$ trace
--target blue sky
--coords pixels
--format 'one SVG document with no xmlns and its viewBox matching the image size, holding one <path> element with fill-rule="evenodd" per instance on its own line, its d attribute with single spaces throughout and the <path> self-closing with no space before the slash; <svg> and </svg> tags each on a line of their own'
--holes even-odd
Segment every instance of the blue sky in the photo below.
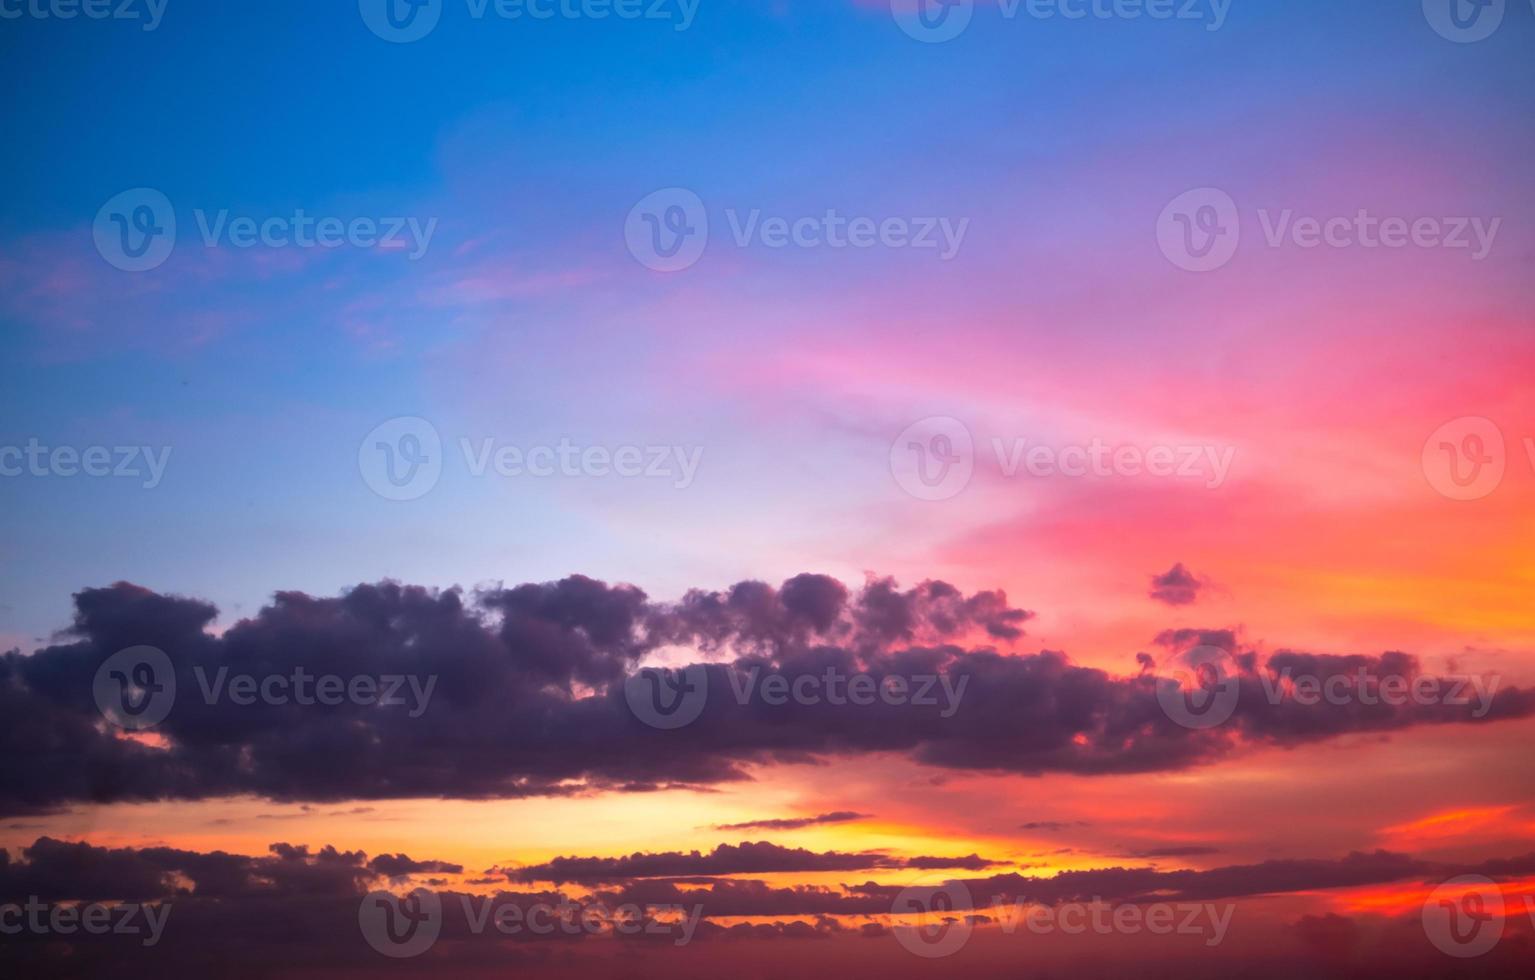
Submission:
<svg viewBox="0 0 1535 980">
<path fill-rule="evenodd" d="M 698 581 L 819 563 L 847 576 L 900 559 L 877 520 L 861 531 L 850 516 L 890 502 L 882 464 L 891 426 L 912 411 L 871 408 L 868 391 L 819 392 L 814 404 L 741 393 L 717 364 L 775 360 L 835 340 L 839 357 L 896 303 L 915 315 L 906 337 L 1016 320 L 1016 356 L 1061 345 L 1059 311 L 1161 261 L 1144 245 L 1143 224 L 1177 190 L 1206 183 L 1248 190 L 1259 202 L 1309 187 L 1314 167 L 1360 167 L 1413 134 L 1437 140 L 1428 166 L 1472 166 L 1446 206 L 1508 209 L 1503 187 L 1528 171 L 1530 132 L 1505 124 L 1532 109 L 1527 54 L 1535 13 L 1515 2 L 1493 38 L 1461 46 L 1435 36 L 1415 4 L 1235 3 L 1218 32 L 1198 22 L 1007 20 L 983 3 L 966 34 L 944 45 L 913 42 L 878 3 L 707 2 L 684 32 L 673 21 L 477 20 L 452 3 L 428 38 L 394 45 L 371 34 L 352 3 L 185 4 L 172 1 L 160 26 L 25 17 L 0 24 L 8 99 L 0 177 L 11 190 L 0 228 L 12 300 L 0 306 L 0 345 L 12 370 L 3 398 L 5 441 L 174 447 L 164 484 L 142 493 L 117 480 L 7 480 L 0 635 L 36 636 L 63 623 L 71 590 L 121 577 L 211 596 L 233 612 L 280 588 L 334 589 L 389 574 L 443 585 L 583 571 L 632 579 L 664 593 Z M 704 445 L 706 460 L 692 494 L 620 490 L 596 480 L 535 485 L 469 479 L 451 465 L 440 490 L 407 507 L 376 499 L 356 476 L 356 443 L 379 421 L 427 416 L 447 438 Z M 942 267 L 904 254 L 716 249 L 688 276 L 653 275 L 623 254 L 623 215 L 647 192 L 689 187 L 714 205 L 779 213 L 968 215 L 968 250 Z M 424 258 L 353 248 L 317 255 L 199 247 L 193 211 L 279 217 L 299 208 L 313 215 L 406 215 L 437 222 Z M 165 267 L 139 276 L 101 266 L 89 230 L 101 203 L 134 186 L 160 189 L 176 206 L 182 243 Z M 1134 323 L 1110 303 L 1071 328 L 1086 344 L 1159 351 L 1178 304 L 1159 302 Z M 953 393 L 907 388 L 913 412 L 954 405 Z"/>
</svg>

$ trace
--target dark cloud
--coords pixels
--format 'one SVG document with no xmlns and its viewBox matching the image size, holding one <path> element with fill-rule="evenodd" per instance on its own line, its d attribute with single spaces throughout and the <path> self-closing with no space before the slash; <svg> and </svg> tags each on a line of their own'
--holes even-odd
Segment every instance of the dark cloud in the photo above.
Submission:
<svg viewBox="0 0 1535 980">
<path fill-rule="evenodd" d="M 460 874 L 464 870 L 461 865 L 438 861 L 416 861 L 403 854 L 381 854 L 372 859 L 368 865 L 369 869 L 381 875 L 393 878 L 417 874 Z"/>
<path fill-rule="evenodd" d="M 1204 856 L 1220 853 L 1218 848 L 1206 846 L 1192 845 L 1188 846 L 1171 846 L 1130 852 L 1122 856 L 1140 859 L 1173 858 Z"/>
<path fill-rule="evenodd" d="M 1152 576 L 1149 596 L 1154 600 L 1172 606 L 1180 606 L 1192 604 L 1197 600 L 1200 590 L 1206 585 L 1205 581 L 1191 572 L 1180 562 L 1164 573 Z"/>
<path fill-rule="evenodd" d="M 25 931 L 0 945 L 0 958 L 10 975 L 164 977 L 201 969 L 236 977 L 284 975 L 284 971 L 376 973 L 381 962 L 357 925 L 360 903 L 381 880 L 363 852 L 277 843 L 262 857 L 164 848 L 109 848 L 42 838 L 16 856 L 0 850 L 0 903 L 25 901 L 32 895 L 50 902 L 138 902 L 170 907 L 161 943 L 145 949 L 135 936 L 78 937 L 69 943 Z M 625 904 L 645 906 L 644 921 L 656 930 L 630 938 L 639 947 L 673 950 L 679 929 L 660 920 L 658 905 L 698 906 L 701 917 L 693 942 L 882 937 L 900 884 L 777 887 L 757 880 L 707 879 L 692 881 L 637 879 L 587 894 L 538 890 L 470 894 L 442 891 L 442 939 L 418 963 L 421 973 L 472 975 L 474 969 L 534 968 L 549 961 L 551 948 L 577 951 L 586 937 L 563 932 L 506 936 L 492 929 L 475 932 L 472 917 L 500 908 L 563 907 L 615 910 Z M 974 904 L 954 911 L 984 922 L 993 903 L 1092 901 L 1119 903 L 1231 900 L 1405 881 L 1434 881 L 1467 873 L 1514 881 L 1535 872 L 1535 853 L 1473 864 L 1447 864 L 1379 851 L 1332 859 L 1283 860 L 1200 871 L 1161 871 L 1150 868 L 1104 868 L 1038 877 L 1009 874 L 965 880 Z M 1290 928 L 1307 947 L 1344 952 L 1358 941 L 1353 921 L 1336 916 L 1307 916 Z M 1528 942 L 1514 935 L 1505 944 L 1509 951 L 1478 963 L 1477 976 L 1515 976 Z M 1415 910 L 1405 915 L 1403 933 L 1431 955 Z M 631 975 L 651 972 L 626 959 Z M 725 923 L 740 916 L 758 921 Z"/>
<path fill-rule="evenodd" d="M 944 869 L 953 868 L 969 870 L 979 870 L 1008 863 L 981 857 L 973 852 L 972 854 L 958 857 L 926 856 L 916 856 L 904 859 L 899 866 L 915 869 Z"/>
<path fill-rule="evenodd" d="M 1352 732 L 1385 732 L 1416 725 L 1525 717 L 1535 711 L 1531 692 L 1505 686 L 1480 720 L 1469 705 L 1270 704 L 1264 695 L 1264 670 L 1419 674 L 1418 661 L 1402 653 L 1344 657 L 1284 651 L 1262 667 L 1230 631 L 1180 630 L 1157 639 L 1176 654 L 1193 642 L 1222 641 L 1233 651 L 1242 694 L 1236 713 L 1223 727 L 1194 731 L 1171 721 L 1156 699 L 1158 679 L 1145 670 L 1126 678 L 1074 664 L 1059 651 L 1015 655 L 971 642 L 1014 637 L 1029 615 L 997 592 L 964 593 L 940 581 L 901 591 L 888 579 L 871 579 L 856 593 L 825 576 L 801 575 L 778 587 L 748 581 L 723 592 L 691 591 L 676 603 L 656 603 L 631 586 L 610 586 L 584 577 L 463 594 L 383 582 L 327 599 L 283 591 L 254 616 L 212 635 L 213 606 L 124 584 L 77 594 L 75 622 L 56 644 L 31 655 L 0 654 L 0 814 L 38 813 L 67 804 L 257 796 L 280 802 L 333 802 L 407 798 L 482 799 L 709 786 L 746 779 L 748 765 L 803 763 L 825 756 L 892 752 L 944 769 L 1091 774 L 1165 771 L 1212 763 L 1247 741 L 1292 745 Z M 199 690 L 218 673 L 291 676 L 300 667 L 312 677 L 402 675 L 436 682 L 428 709 L 412 718 L 409 706 L 206 703 Z M 755 670 L 807 675 L 867 673 L 879 678 L 941 673 L 962 696 L 947 717 L 941 704 L 738 703 L 733 694 Z M 177 703 L 149 740 L 121 737 L 99 714 L 91 691 L 95 671 L 112 653 L 139 644 L 164 650 L 176 669 Z M 622 682 L 650 652 L 680 647 L 707 651 L 708 702 L 696 722 L 675 732 L 652 729 L 632 716 Z"/>
<path fill-rule="evenodd" d="M 720 844 L 711 851 L 640 853 L 617 857 L 557 857 L 547 863 L 506 870 L 511 881 L 596 884 L 643 878 L 677 879 L 692 876 L 712 877 L 721 875 L 851 871 L 881 868 L 950 868 L 976 870 L 1000 864 L 974 854 L 956 857 L 924 856 L 902 859 L 879 852 L 815 852 L 800 848 L 788 848 L 768 842 L 744 842 L 736 845 Z"/>
<path fill-rule="evenodd" d="M 870 815 L 849 811 L 835 811 L 811 817 L 766 819 L 727 824 L 716 825 L 713 829 L 721 831 L 752 830 L 794 830 L 811 826 L 868 819 Z"/>
<path fill-rule="evenodd" d="M 1060 832 L 1073 827 L 1088 826 L 1088 821 L 1031 821 L 1020 825 L 1020 829 L 1033 832 Z"/>
</svg>

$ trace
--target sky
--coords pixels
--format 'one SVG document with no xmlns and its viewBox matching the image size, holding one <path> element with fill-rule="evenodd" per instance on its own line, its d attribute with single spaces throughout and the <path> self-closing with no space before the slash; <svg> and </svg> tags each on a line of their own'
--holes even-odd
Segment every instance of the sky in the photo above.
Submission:
<svg viewBox="0 0 1535 980">
<path fill-rule="evenodd" d="M 1535 4 L 1519 0 L 1144 0 L 387 0 L 202 5 L 173 0 L 0 0 L 0 182 L 0 692 L 0 957 L 36 975 L 237 968 L 257 977 L 531 969 L 548 976 L 837 970 L 852 975 L 1121 975 L 1129 963 L 1197 977 L 1304 962 L 1316 975 L 1523 975 L 1535 950 L 1535 603 L 1535 209 L 1528 169 L 1535 152 Z M 170 909 L 161 941 L 8 927 L 6 907 Z M 481 902 L 638 909 L 641 927 L 539 935 L 473 926 Z M 1049 909 L 1190 907 L 1204 931 L 1033 929 L 1006 915 L 1022 899 Z M 390 930 L 414 888 L 441 936 L 417 951 Z M 302 672 L 341 684 L 334 704 L 296 697 Z M 880 685 L 867 705 L 851 699 L 853 676 Z"/>
</svg>

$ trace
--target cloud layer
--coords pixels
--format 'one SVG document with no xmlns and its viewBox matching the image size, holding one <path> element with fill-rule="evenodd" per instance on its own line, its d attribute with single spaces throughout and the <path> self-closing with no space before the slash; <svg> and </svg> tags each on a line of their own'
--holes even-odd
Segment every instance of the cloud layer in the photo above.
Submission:
<svg viewBox="0 0 1535 980">
<path fill-rule="evenodd" d="M 654 602 L 638 589 L 579 577 L 464 594 L 385 582 L 326 598 L 281 591 L 258 614 L 214 635 L 212 605 L 123 583 L 77 593 L 75 621 L 59 643 L 28 656 L 14 650 L 0 658 L 0 813 L 26 813 L 80 803 L 257 795 L 285 802 L 407 798 L 501 798 L 710 785 L 747 778 L 749 765 L 805 762 L 823 756 L 892 752 L 938 767 L 1023 773 L 1107 774 L 1173 770 L 1210 763 L 1249 742 L 1291 745 L 1353 732 L 1523 717 L 1535 710 L 1530 691 L 1503 687 L 1485 704 L 1304 703 L 1266 697 L 1277 671 L 1309 672 L 1321 678 L 1421 674 L 1416 659 L 1405 654 L 1341 656 L 1281 651 L 1263 663 L 1229 631 L 1180 631 L 1157 638 L 1175 656 L 1197 642 L 1229 649 L 1241 700 L 1226 725 L 1198 731 L 1173 722 L 1158 700 L 1153 657 L 1140 653 L 1141 673 L 1123 678 L 1078 665 L 1054 650 L 1016 656 L 993 645 L 1018 640 L 1030 615 L 998 592 L 965 593 L 933 580 L 907 590 L 873 577 L 857 592 L 826 576 L 806 574 L 774 586 L 748 580 L 722 592 L 694 590 L 675 602 Z M 217 676 L 290 677 L 297 671 L 344 678 L 402 676 L 433 684 L 429 705 L 208 702 L 204 692 Z M 97 670 L 115 652 L 144 644 L 166 652 L 178 687 L 173 709 L 148 738 L 127 736 L 105 722 L 92 693 Z M 736 694 L 764 672 L 795 678 L 868 674 L 879 681 L 941 675 L 963 698 L 950 705 L 740 699 Z M 624 696 L 624 682 L 648 656 L 678 652 L 701 663 L 710 694 L 696 721 L 677 731 L 659 731 L 637 720 Z"/>
</svg>

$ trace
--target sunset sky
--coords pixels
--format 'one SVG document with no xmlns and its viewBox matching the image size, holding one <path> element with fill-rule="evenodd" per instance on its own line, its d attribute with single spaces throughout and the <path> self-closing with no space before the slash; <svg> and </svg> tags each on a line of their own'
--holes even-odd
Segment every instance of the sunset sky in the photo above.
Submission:
<svg viewBox="0 0 1535 980">
<path fill-rule="evenodd" d="M 161 942 L 6 931 L 0 955 L 19 975 L 220 975 L 707 976 L 1042 976 L 1526 976 L 1535 958 L 1535 63 L 1535 2 L 1472 1 L 1058 0 L 662 0 L 629 3 L 436 1 L 357 3 L 128 1 L 123 16 L 62 16 L 50 0 L 1 0 L 0 354 L 0 901 L 168 906 Z M 702 909 L 686 940 L 477 935 L 454 911 L 464 895 L 501 901 L 631 904 L 669 925 L 669 904 Z M 1231 918 L 1218 934 L 1030 933 L 1004 915 L 1017 896 L 1049 906 L 1189 904 Z M 223 667 L 227 676 L 408 677 L 401 704 L 244 704 L 203 687 Z M 823 676 L 932 679 L 935 704 L 740 703 L 742 678 Z M 451 909 L 430 951 L 381 953 L 366 925 L 368 894 L 420 888 Z M 137 729 L 103 704 L 104 681 L 139 647 L 160 651 L 176 685 L 167 716 Z M 1474 958 L 1435 935 L 1438 887 L 1501 895 L 1500 941 Z M 1213 728 L 1180 723 L 1178 706 L 1218 650 L 1235 705 Z M 696 718 L 674 728 L 646 713 L 643 697 L 682 676 L 708 684 Z M 1438 688 L 1399 705 L 1369 703 L 1341 679 Z M 1340 677 L 1338 703 L 1305 704 L 1286 683 Z M 305 220 L 347 229 L 331 246 L 302 242 Z M 133 235 L 174 247 L 137 272 Z M 958 884 L 975 902 L 902 911 Z"/>
</svg>

